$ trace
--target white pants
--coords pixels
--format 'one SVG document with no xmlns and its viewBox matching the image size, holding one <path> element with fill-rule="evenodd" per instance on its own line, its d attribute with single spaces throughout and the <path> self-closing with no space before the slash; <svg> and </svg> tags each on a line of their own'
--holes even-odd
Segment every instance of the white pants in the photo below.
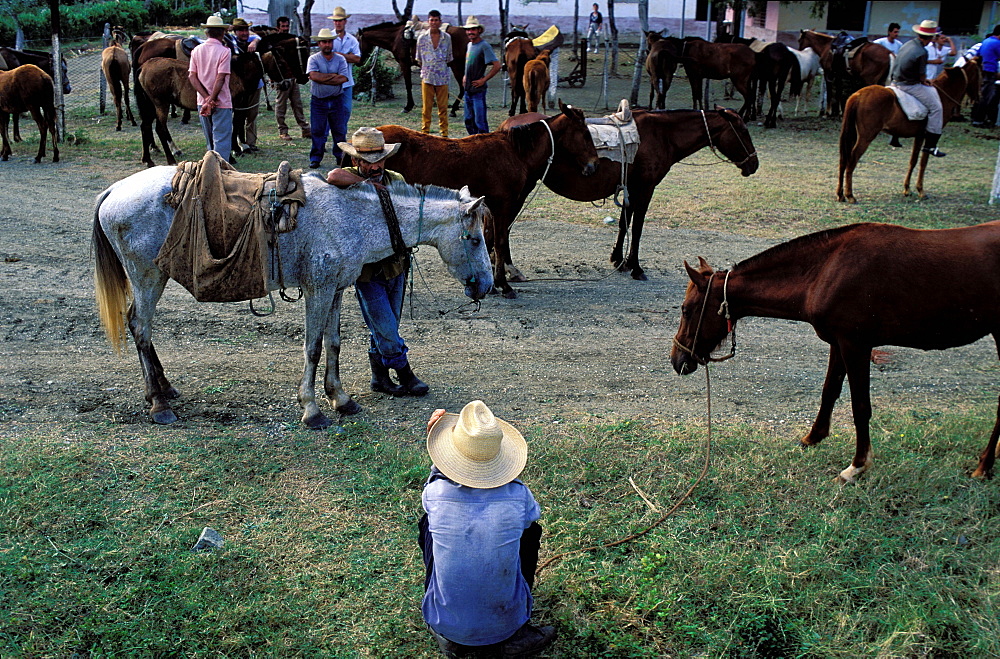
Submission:
<svg viewBox="0 0 1000 659">
<path fill-rule="evenodd" d="M 928 108 L 929 113 L 927 119 L 926 132 L 941 135 L 943 127 L 943 110 L 938 91 L 935 87 L 921 84 L 909 85 L 896 83 L 897 87 L 916 98 Z"/>
</svg>

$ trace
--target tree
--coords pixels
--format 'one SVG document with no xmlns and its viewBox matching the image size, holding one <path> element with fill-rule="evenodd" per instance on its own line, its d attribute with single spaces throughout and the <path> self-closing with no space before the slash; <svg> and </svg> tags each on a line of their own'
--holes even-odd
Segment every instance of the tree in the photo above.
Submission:
<svg viewBox="0 0 1000 659">
<path fill-rule="evenodd" d="M 647 42 L 644 35 L 649 31 L 648 15 L 649 11 L 649 0 L 639 0 L 638 5 L 638 11 L 642 33 L 642 36 L 639 41 L 639 51 L 635 63 L 632 81 L 632 88 L 630 96 L 630 104 L 634 106 L 638 104 L 638 98 L 639 88 L 641 84 L 647 51 Z"/>
<path fill-rule="evenodd" d="M 612 75 L 617 75 L 618 56 L 619 52 L 618 31 L 616 23 L 614 10 L 615 8 L 615 0 L 607 0 L 608 20 L 610 30 L 612 39 L 612 52 L 611 67 Z"/>
<path fill-rule="evenodd" d="M 406 21 L 410 19 L 412 15 L 414 0 L 407 0 L 402 14 L 398 9 L 397 0 L 392 0 L 392 7 L 398 21 Z"/>
</svg>

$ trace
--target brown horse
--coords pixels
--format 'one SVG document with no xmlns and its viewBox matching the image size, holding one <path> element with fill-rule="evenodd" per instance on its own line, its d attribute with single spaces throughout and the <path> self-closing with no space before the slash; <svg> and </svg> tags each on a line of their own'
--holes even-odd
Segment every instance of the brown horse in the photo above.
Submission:
<svg viewBox="0 0 1000 659">
<path fill-rule="evenodd" d="M 916 189 L 920 199 L 925 197 L 923 182 L 929 154 L 922 152 L 926 120 L 910 121 L 900 108 L 894 93 L 887 87 L 872 85 L 855 92 L 847 101 L 843 118 L 840 139 L 840 161 L 838 175 L 837 199 L 842 202 L 856 203 L 853 191 L 853 173 L 868 147 L 881 131 L 899 137 L 915 137 L 903 189 L 904 196 L 909 196 L 911 176 L 919 157 L 920 163 L 917 178 Z M 963 68 L 948 67 L 932 82 L 938 91 L 942 105 L 945 125 L 959 108 L 964 96 L 978 100 L 980 88 L 980 70 L 977 62 L 967 62 Z"/>
<path fill-rule="evenodd" d="M 361 28 L 356 35 L 362 51 L 362 61 L 366 61 L 376 46 L 390 51 L 398 63 L 403 79 L 407 97 L 403 112 L 408 113 L 414 108 L 412 88 L 411 70 L 415 63 L 415 38 L 408 38 L 404 35 L 406 23 L 383 22 L 372 26 Z M 468 39 L 464 29 L 450 24 L 445 31 L 451 36 L 453 59 L 449 65 L 459 86 L 459 93 L 451 108 L 451 116 L 455 116 L 464 92 L 462 88 Z"/>
<path fill-rule="evenodd" d="M 690 38 L 681 42 L 681 57 L 692 91 L 694 109 L 702 108 L 703 82 L 705 78 L 716 80 L 730 80 L 735 88 L 744 98 L 744 102 L 739 111 L 740 116 L 745 120 L 755 116 L 755 102 L 752 91 L 753 74 L 756 61 L 754 52 L 744 44 L 724 44 L 712 43 L 699 38 Z"/>
<path fill-rule="evenodd" d="M 804 446 L 815 445 L 829 435 L 832 410 L 847 376 L 856 431 L 856 451 L 851 464 L 838 475 L 841 482 L 851 482 L 872 464 L 869 425 L 871 414 L 869 361 L 873 347 L 894 345 L 934 351 L 969 344 L 988 334 L 1000 339 L 1000 279 L 994 276 L 972 276 L 961 264 L 974 264 L 981 273 L 993 273 L 1000 269 L 1000 221 L 972 227 L 934 230 L 916 230 L 885 224 L 857 224 L 807 235 L 772 248 L 735 265 L 730 271 L 714 271 L 702 258 L 697 269 L 685 264 L 690 278 L 670 359 L 676 372 L 683 375 L 696 371 L 699 364 L 720 360 L 712 355 L 741 318 L 753 316 L 803 321 L 811 325 L 819 337 L 830 345 L 829 360 L 819 411 L 810 431 L 800 440 Z M 973 478 L 991 475 L 1000 431 L 1000 407 L 998 418 Z"/>
<path fill-rule="evenodd" d="M 833 117 L 839 116 L 850 93 L 863 86 L 870 85 L 885 85 L 890 71 L 891 52 L 879 44 L 867 43 L 862 45 L 848 63 L 842 56 L 836 58 L 832 46 L 835 36 L 812 30 L 801 30 L 799 41 L 799 51 L 810 47 L 819 55 L 827 89 L 827 115 Z"/>
<path fill-rule="evenodd" d="M 110 45 L 102 51 L 102 70 L 113 97 L 116 109 L 116 131 L 121 131 L 123 114 L 123 102 L 127 118 L 134 127 L 136 124 L 129 101 L 129 84 L 130 66 L 127 53 L 117 40 L 112 41 Z"/>
<path fill-rule="evenodd" d="M 655 93 L 656 102 L 656 109 L 665 109 L 665 99 L 672 82 L 678 64 L 677 53 L 670 47 L 670 43 L 658 32 L 646 32 L 647 46 L 649 50 L 645 63 L 645 69 L 650 79 L 650 93 L 648 106 L 652 110 Z"/>
<path fill-rule="evenodd" d="M 168 164 L 175 165 L 181 153 L 174 143 L 166 124 L 171 104 L 193 111 L 197 109 L 196 91 L 188 78 L 188 64 L 175 59 L 162 57 L 149 60 L 140 68 L 136 97 L 140 112 L 140 124 L 143 146 L 142 162 L 149 167 L 155 166 L 150 151 L 153 141 L 153 124 L 162 145 Z M 229 81 L 234 107 L 233 131 L 234 147 L 239 123 L 245 116 L 245 110 L 251 96 L 264 74 L 260 57 L 255 53 L 242 53 L 232 59 Z"/>
<path fill-rule="evenodd" d="M 727 35 L 720 35 L 716 40 L 721 43 L 739 43 L 749 46 L 755 53 L 755 63 L 753 81 L 754 96 L 761 99 L 766 91 L 770 98 L 770 107 L 763 123 L 765 128 L 776 128 L 776 121 L 781 98 L 786 80 L 791 76 L 792 89 L 801 88 L 800 70 L 797 58 L 785 44 L 775 42 L 767 43 L 754 39 L 748 39 Z M 757 110 L 755 105 L 755 115 Z"/>
<path fill-rule="evenodd" d="M 523 77 L 523 85 L 527 99 L 527 107 L 529 112 L 537 112 L 540 102 L 543 109 L 548 109 L 547 96 L 550 83 L 549 68 L 551 51 L 545 49 L 535 58 L 528 61 L 525 65 Z"/>
<path fill-rule="evenodd" d="M 35 50 L 17 50 L 6 47 L 0 47 L 0 71 L 11 70 L 26 64 L 32 64 L 39 67 L 54 80 L 54 71 L 52 65 L 52 56 L 50 52 Z M 69 94 L 72 90 L 68 74 L 68 68 L 65 58 L 61 57 L 61 71 L 63 94 Z M 20 113 L 14 113 L 13 118 L 13 142 L 22 142 L 19 130 L 19 123 Z"/>
<path fill-rule="evenodd" d="M 674 164 L 707 146 L 737 166 L 743 176 L 750 176 L 758 169 L 759 163 L 753 142 L 744 122 L 734 111 L 717 107 L 714 111 L 686 110 L 652 111 L 635 110 L 632 115 L 639 130 L 641 141 L 633 163 L 629 167 L 625 185 L 627 203 L 620 217 L 618 236 L 610 257 L 611 263 L 622 272 L 629 272 L 636 281 L 648 279 L 639 263 L 639 248 L 646 214 L 655 188 Z M 558 151 L 544 182 L 556 194 L 578 201 L 597 201 L 616 194 L 621 186 L 621 163 L 601 157 L 595 175 L 582 178 L 571 160 Z M 509 119 L 500 125 L 503 129 L 536 119 L 543 115 L 527 114 Z M 628 258 L 623 258 L 624 243 L 631 224 L 632 233 Z"/>
<path fill-rule="evenodd" d="M 514 36 L 507 41 L 504 47 L 504 66 L 510 80 L 511 88 L 511 101 L 509 109 L 510 117 L 518 113 L 517 108 L 520 104 L 520 113 L 526 113 L 526 92 L 524 82 L 524 74 L 527 63 L 535 58 L 539 51 L 530 38 L 523 36 Z"/>
<path fill-rule="evenodd" d="M 410 184 L 457 185 L 468 185 L 473 195 L 484 196 L 493 216 L 487 227 L 486 240 L 494 255 L 494 285 L 507 299 L 517 296 L 508 282 L 505 265 L 511 263 L 509 240 L 510 227 L 532 189 L 545 172 L 547 161 L 553 150 L 562 161 L 574 163 L 570 169 L 577 175 L 588 176 L 596 170 L 598 157 L 581 111 L 559 101 L 561 114 L 509 131 L 498 131 L 455 139 L 442 138 L 394 125 L 381 126 L 386 142 L 404 144 L 391 161 L 390 168 L 401 173 Z M 522 274 L 513 269 L 512 281 L 525 281 Z"/>
<path fill-rule="evenodd" d="M 29 111 L 38 128 L 40 134 L 38 151 L 34 161 L 40 163 L 45 154 L 47 132 L 51 134 L 52 142 L 53 162 L 59 162 L 59 155 L 55 122 L 54 89 L 52 78 L 38 67 L 28 63 L 9 71 L 0 71 L 0 129 L 2 129 L 2 148 L 0 148 L 0 161 L 7 161 L 12 153 L 11 145 L 8 139 L 8 128 L 9 116 Z"/>
</svg>

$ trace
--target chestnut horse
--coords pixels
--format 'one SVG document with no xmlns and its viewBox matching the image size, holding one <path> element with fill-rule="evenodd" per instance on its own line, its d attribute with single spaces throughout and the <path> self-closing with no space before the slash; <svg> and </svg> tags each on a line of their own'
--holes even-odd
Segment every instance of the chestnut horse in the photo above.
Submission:
<svg viewBox="0 0 1000 659">
<path fill-rule="evenodd" d="M 922 152 L 926 120 L 910 121 L 900 108 L 894 93 L 887 87 L 872 85 L 855 92 L 847 101 L 843 118 L 840 139 L 840 158 L 837 193 L 838 201 L 856 203 L 853 191 L 853 173 L 866 149 L 881 131 L 899 137 L 915 137 L 903 188 L 904 197 L 909 195 L 911 176 L 919 157 L 920 163 L 917 178 L 916 189 L 920 199 L 925 197 L 923 182 L 929 154 Z M 971 60 L 962 68 L 953 67 L 945 68 L 933 82 L 938 91 L 942 105 L 945 125 L 959 108 L 965 95 L 978 101 L 980 90 L 980 70 L 977 62 Z"/>
<path fill-rule="evenodd" d="M 540 102 L 543 109 L 548 109 L 547 95 L 550 83 L 549 68 L 551 51 L 545 49 L 539 55 L 525 64 L 523 79 L 523 85 L 527 99 L 527 107 L 529 112 L 537 112 Z"/>
<path fill-rule="evenodd" d="M 52 65 L 52 56 L 50 52 L 35 50 L 18 50 L 0 46 L 0 71 L 15 69 L 26 64 L 32 64 L 37 66 L 54 80 L 54 71 Z M 65 58 L 61 57 L 61 63 L 60 67 L 62 80 L 63 94 L 69 94 L 72 90 L 68 74 L 68 68 Z M 19 130 L 19 123 L 20 113 L 14 113 L 13 118 L 13 142 L 22 142 Z"/>
<path fill-rule="evenodd" d="M 492 224 L 487 223 L 486 240 L 494 255 L 494 285 L 505 298 L 515 298 L 516 294 L 508 282 L 505 264 L 511 264 L 509 241 L 510 227 L 538 180 L 544 175 L 548 159 L 554 150 L 557 158 L 561 158 L 576 176 L 590 176 L 597 167 L 598 157 L 581 111 L 559 101 L 561 114 L 508 131 L 502 130 L 455 139 L 433 136 L 396 125 L 379 126 L 387 143 L 402 143 L 402 147 L 389 163 L 390 168 L 402 174 L 409 183 L 439 185 L 444 187 L 468 185 L 473 194 L 484 196 L 492 214 Z M 512 268 L 511 281 L 524 281 L 524 275 Z"/>
<path fill-rule="evenodd" d="M 405 38 L 404 33 L 406 27 L 405 23 L 385 22 L 362 28 L 355 34 L 360 44 L 362 61 L 366 61 L 376 46 L 390 51 L 398 64 L 403 78 L 407 100 L 402 112 L 407 113 L 414 108 L 412 88 L 411 69 L 415 63 L 415 38 Z M 462 88 L 468 39 L 464 29 L 450 24 L 446 30 L 451 38 L 453 58 L 449 66 L 458 84 L 459 93 L 451 107 L 451 116 L 455 116 L 465 90 Z"/>
<path fill-rule="evenodd" d="M 792 90 L 801 88 L 800 72 L 798 59 L 784 43 L 771 42 L 764 45 L 759 51 L 751 48 L 755 53 L 755 63 L 753 81 L 755 101 L 767 92 L 770 97 L 770 108 L 763 122 L 765 128 L 776 128 L 776 120 L 785 83 L 791 76 Z M 727 35 L 720 35 L 716 41 L 722 43 L 741 43 L 749 47 L 755 43 L 765 43 L 755 39 L 748 39 Z M 757 113 L 757 105 L 753 114 Z"/>
<path fill-rule="evenodd" d="M 640 134 L 641 141 L 633 163 L 628 167 L 625 185 L 627 202 L 620 217 L 618 236 L 610 257 L 611 263 L 621 272 L 630 272 L 633 279 L 645 281 L 647 277 L 639 262 L 639 249 L 645 218 L 654 190 L 673 165 L 707 146 L 721 159 L 727 159 L 737 167 L 743 176 L 749 176 L 758 170 L 759 163 L 755 148 L 745 123 L 734 111 L 716 106 L 714 111 L 688 110 L 647 111 L 633 110 L 632 115 Z M 555 193 L 576 201 L 597 201 L 616 194 L 621 184 L 622 163 L 601 157 L 595 174 L 586 178 L 581 177 L 573 162 L 563 153 L 558 152 L 543 183 Z M 530 113 L 506 120 L 499 128 L 504 129 L 535 120 L 544 116 Z M 632 233 L 628 258 L 623 258 L 624 243 L 630 226 Z"/>
<path fill-rule="evenodd" d="M 665 109 L 665 99 L 672 82 L 678 63 L 676 50 L 670 47 L 670 43 L 658 32 L 646 32 L 648 53 L 645 63 L 645 69 L 650 79 L 650 93 L 648 107 L 652 109 L 655 95 L 657 109 Z"/>
<path fill-rule="evenodd" d="M 851 59 L 849 66 L 842 57 L 835 58 L 831 45 L 836 37 L 812 30 L 801 30 L 799 41 L 799 51 L 809 46 L 819 55 L 827 90 L 827 102 L 826 113 L 832 117 L 839 116 L 850 93 L 860 87 L 867 85 L 885 85 L 890 72 L 891 52 L 880 44 L 868 43 L 862 45 Z"/>
<path fill-rule="evenodd" d="M 129 83 L 130 67 L 128 56 L 121 44 L 126 40 L 124 33 L 116 29 L 109 46 L 102 51 L 102 70 L 113 97 L 116 109 L 116 131 L 121 131 L 123 115 L 123 103 L 127 117 L 133 127 L 137 125 L 129 102 Z"/>
<path fill-rule="evenodd" d="M 704 79 L 723 80 L 730 80 L 736 90 L 744 97 L 744 102 L 739 111 L 740 116 L 745 120 L 755 117 L 756 105 L 753 93 L 753 78 L 756 61 L 755 53 L 746 45 L 712 43 L 699 38 L 688 38 L 681 42 L 681 59 L 692 90 L 693 104 L 694 109 L 703 108 L 702 100 Z M 668 42 L 676 44 L 679 40 L 668 38 Z"/>
<path fill-rule="evenodd" d="M 504 47 L 504 65 L 509 77 L 511 88 L 511 101 L 509 109 L 509 117 L 518 114 L 517 108 L 520 104 L 520 113 L 526 113 L 526 91 L 524 81 L 525 68 L 528 62 L 534 59 L 539 52 L 531 39 L 525 36 L 514 36 L 507 41 Z"/>
<path fill-rule="evenodd" d="M 681 376 L 694 372 L 700 364 L 721 359 L 711 356 L 742 318 L 753 316 L 808 322 L 819 337 L 830 345 L 828 368 L 818 413 L 810 431 L 800 441 L 803 446 L 815 445 L 829 435 L 832 410 L 847 376 L 856 433 L 856 452 L 850 465 L 838 474 L 840 482 L 851 482 L 872 464 L 869 425 L 871 414 L 869 361 L 873 347 L 893 345 L 934 351 L 969 344 L 989 334 L 1000 339 L 1000 278 L 991 275 L 1000 269 L 1000 221 L 975 226 L 955 229 L 919 230 L 867 222 L 802 236 L 738 263 L 730 271 L 714 271 L 701 257 L 698 269 L 685 264 L 690 278 L 671 355 L 672 366 Z M 991 476 L 1000 432 L 1000 407 L 998 419 L 972 477 Z M 965 264 L 973 264 L 984 276 L 971 275 Z"/>
<path fill-rule="evenodd" d="M 52 78 L 38 67 L 32 64 L 26 64 L 9 71 L 0 71 L 0 131 L 2 131 L 2 147 L 0 147 L 0 161 L 7 161 L 12 152 L 8 136 L 8 123 L 11 115 L 17 116 L 20 112 L 30 112 L 38 128 L 40 135 L 38 152 L 33 162 L 40 163 L 45 154 L 47 132 L 51 133 L 53 162 L 59 162 L 59 154 L 55 121 L 54 88 Z"/>
</svg>

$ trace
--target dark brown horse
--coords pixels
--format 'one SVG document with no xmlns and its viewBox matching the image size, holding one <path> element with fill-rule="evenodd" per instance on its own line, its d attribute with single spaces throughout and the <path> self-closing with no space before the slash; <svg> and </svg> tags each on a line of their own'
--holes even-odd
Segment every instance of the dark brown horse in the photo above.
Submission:
<svg viewBox="0 0 1000 659">
<path fill-rule="evenodd" d="M 403 112 L 410 112 L 414 106 L 412 87 L 411 70 L 415 63 L 415 38 L 408 38 L 404 35 L 406 23 L 384 22 L 373 26 L 361 28 L 356 35 L 362 51 L 362 61 L 366 61 L 376 46 L 390 51 L 398 63 L 403 79 L 407 97 Z M 464 29 L 450 24 L 445 31 L 451 36 L 453 59 L 449 66 L 459 86 L 459 93 L 451 107 L 451 116 L 455 116 L 464 92 L 462 88 L 468 39 Z"/>
<path fill-rule="evenodd" d="M 511 263 L 509 240 L 510 227 L 532 189 L 545 172 L 547 161 L 553 150 L 562 161 L 572 163 L 570 170 L 577 176 L 589 176 L 597 167 L 597 154 L 581 111 L 560 102 L 561 114 L 508 131 L 498 131 L 455 139 L 442 138 L 394 125 L 381 126 L 386 142 L 404 144 L 391 161 L 391 168 L 401 173 L 410 184 L 430 184 L 448 187 L 468 185 L 472 194 L 485 197 L 494 218 L 487 223 L 486 240 L 494 255 L 494 285 L 507 299 L 517 296 L 508 282 L 505 265 Z M 515 271 L 511 280 L 524 281 L 523 275 Z"/>
<path fill-rule="evenodd" d="M 710 147 L 721 158 L 727 159 L 738 167 L 743 176 L 749 176 L 758 169 L 759 163 L 753 142 L 745 124 L 734 111 L 718 107 L 713 111 L 686 110 L 652 111 L 635 110 L 632 115 L 640 132 L 641 142 L 633 163 L 629 166 L 626 187 L 628 203 L 620 217 L 618 236 L 610 257 L 611 263 L 621 271 L 628 272 L 637 280 L 647 280 L 639 261 L 639 248 L 646 214 L 655 188 L 675 163 L 706 147 Z M 602 157 L 594 175 L 583 178 L 570 160 L 558 151 L 551 168 L 544 180 L 546 186 L 559 195 L 578 201 L 597 201 L 616 194 L 621 184 L 622 164 Z M 537 119 L 542 115 L 526 114 L 509 119 L 501 125 L 501 129 Z M 628 257 L 623 257 L 624 243 L 630 227 L 632 233 Z"/>
<path fill-rule="evenodd" d="M 665 99 L 672 82 L 678 64 L 677 53 L 670 47 L 670 43 L 657 32 L 646 32 L 647 46 L 649 50 L 645 63 L 645 69 L 650 79 L 650 93 L 648 106 L 652 110 L 654 101 L 654 93 L 656 100 L 656 109 L 665 109 Z"/>
<path fill-rule="evenodd" d="M 855 92 L 847 101 L 843 118 L 840 139 L 840 160 L 838 178 L 837 197 L 839 201 L 856 202 L 853 192 L 853 174 L 861 158 L 873 140 L 883 131 L 896 137 L 915 137 L 903 189 L 904 196 L 909 194 L 912 173 L 919 158 L 920 164 L 917 177 L 916 189 L 920 199 L 925 196 L 923 184 L 929 154 L 922 152 L 926 120 L 910 121 L 900 108 L 894 93 L 887 87 L 872 85 Z M 978 101 L 980 90 L 980 68 L 975 61 L 966 63 L 963 68 L 948 67 L 932 82 L 938 91 L 942 105 L 945 125 L 958 109 L 965 95 Z"/>
<path fill-rule="evenodd" d="M 776 128 L 777 115 L 785 83 L 791 75 L 791 89 L 801 88 L 801 77 L 797 58 L 785 44 L 775 42 L 767 43 L 754 39 L 746 39 L 729 35 L 720 35 L 716 41 L 723 43 L 741 43 L 751 48 L 755 54 L 755 62 L 753 84 L 755 99 L 763 96 L 766 91 L 770 98 L 770 108 L 763 122 L 765 128 Z M 755 116 L 757 110 L 755 105 Z"/>
<path fill-rule="evenodd" d="M 885 85 L 890 72 L 890 51 L 879 44 L 867 43 L 860 46 L 848 63 L 843 56 L 837 56 L 831 46 L 837 37 L 812 30 L 801 30 L 799 41 L 799 51 L 809 46 L 819 55 L 827 89 L 827 102 L 826 113 L 832 117 L 840 116 L 848 96 L 862 86 L 871 85 Z"/>
<path fill-rule="evenodd" d="M 526 92 L 523 80 L 526 63 L 537 57 L 538 51 L 531 39 L 525 36 L 514 36 L 507 41 L 504 47 L 504 65 L 510 80 L 511 90 L 511 101 L 509 109 L 509 116 L 518 115 L 517 107 L 520 106 L 520 113 L 526 113 Z"/>
<path fill-rule="evenodd" d="M 811 325 L 819 337 L 830 345 L 829 360 L 819 411 L 810 431 L 800 441 L 805 446 L 815 445 L 829 435 L 831 414 L 847 376 L 856 431 L 856 451 L 851 464 L 838 475 L 841 482 L 851 482 L 872 464 L 869 425 L 871 414 L 869 361 L 873 347 L 891 345 L 936 351 L 966 345 L 992 333 L 996 341 L 1000 330 L 1000 278 L 991 275 L 1000 269 L 1000 221 L 971 227 L 935 230 L 916 230 L 885 224 L 857 224 L 807 235 L 772 248 L 735 265 L 730 271 L 715 271 L 701 258 L 698 269 L 686 265 L 690 279 L 670 360 L 676 372 L 683 375 L 696 371 L 698 365 L 717 360 L 711 356 L 742 318 L 753 316 L 803 321 Z M 972 477 L 989 476 L 992 472 L 1000 429 L 999 417 Z M 972 264 L 985 276 L 971 276 L 964 264 Z"/>
<path fill-rule="evenodd" d="M 9 71 L 0 71 L 0 129 L 2 129 L 2 147 L 0 147 L 0 160 L 7 161 L 12 152 L 8 136 L 8 123 L 11 115 L 17 116 L 20 112 L 30 112 L 39 130 L 39 149 L 35 158 L 35 163 L 40 163 L 45 154 L 47 132 L 51 133 L 53 157 L 53 162 L 59 162 L 59 155 L 55 122 L 54 89 L 52 78 L 38 67 L 32 64 L 26 64 Z"/>
<path fill-rule="evenodd" d="M 704 79 L 723 80 L 730 80 L 736 90 L 745 98 L 739 112 L 744 121 L 754 116 L 755 110 L 752 81 L 756 62 L 755 53 L 744 44 L 725 44 L 713 43 L 697 38 L 689 38 L 681 42 L 681 59 L 692 90 L 693 108 L 698 109 L 703 107 L 702 99 Z M 679 40 L 668 38 L 668 42 L 676 44 Z"/>
</svg>

